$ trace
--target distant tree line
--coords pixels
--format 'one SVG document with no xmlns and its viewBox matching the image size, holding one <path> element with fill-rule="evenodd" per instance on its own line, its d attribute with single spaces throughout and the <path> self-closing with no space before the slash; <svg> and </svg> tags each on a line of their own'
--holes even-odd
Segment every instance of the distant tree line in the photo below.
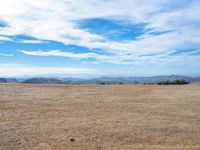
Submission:
<svg viewBox="0 0 200 150">
<path fill-rule="evenodd" d="M 127 81 L 127 83 L 121 82 L 100 82 L 98 83 L 97 81 L 97 84 L 106 85 L 113 84 L 117 84 L 121 85 L 126 84 L 137 84 L 152 85 L 156 85 L 154 84 L 163 85 L 180 85 L 189 84 L 189 82 L 185 80 L 165 80 L 167 81 L 162 81 L 155 83 L 157 82 L 132 82 L 128 83 Z"/>
<path fill-rule="evenodd" d="M 163 81 L 156 83 L 159 85 L 178 85 L 189 84 L 189 82 L 185 80 L 175 80 L 171 81 L 167 80 L 168 81 Z"/>
</svg>

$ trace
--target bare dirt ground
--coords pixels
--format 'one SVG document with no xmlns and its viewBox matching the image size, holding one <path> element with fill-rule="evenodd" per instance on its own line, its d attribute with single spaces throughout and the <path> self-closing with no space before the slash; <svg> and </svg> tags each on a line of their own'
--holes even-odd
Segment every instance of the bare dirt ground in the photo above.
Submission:
<svg viewBox="0 0 200 150">
<path fill-rule="evenodd" d="M 127 150 L 137 149 L 142 150 L 148 149 L 153 150 L 159 149 L 166 150 L 200 150 L 200 84 L 177 86 L 136 85 L 107 85 L 103 86 L 97 85 L 33 85 L 11 84 L 0 84 L 0 150 L 15 150 L 19 149 L 24 150 L 28 149 L 44 150 L 48 149 L 57 150 Z"/>
</svg>

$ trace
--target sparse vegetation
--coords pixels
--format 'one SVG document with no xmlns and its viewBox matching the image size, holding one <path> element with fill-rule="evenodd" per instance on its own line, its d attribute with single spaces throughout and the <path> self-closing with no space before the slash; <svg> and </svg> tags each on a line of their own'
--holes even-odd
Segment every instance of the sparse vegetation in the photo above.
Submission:
<svg viewBox="0 0 200 150">
<path fill-rule="evenodd" d="M 200 84 L 191 84 L 187 86 L 178 86 L 171 85 L 164 87 L 156 85 L 107 85 L 103 86 L 95 85 L 54 85 L 0 84 L 0 150 L 30 149 L 46 150 L 50 149 L 57 150 L 94 150 L 98 149 L 107 150 L 132 150 L 137 149 L 144 150 L 149 149 L 154 150 L 196 150 L 200 149 L 200 108 L 199 110 L 200 103 L 199 99 L 200 95 Z"/>
<path fill-rule="evenodd" d="M 190 83 L 185 80 L 176 80 L 172 81 L 166 80 L 168 81 L 164 81 L 158 82 L 158 85 L 179 85 L 188 84 Z"/>
</svg>

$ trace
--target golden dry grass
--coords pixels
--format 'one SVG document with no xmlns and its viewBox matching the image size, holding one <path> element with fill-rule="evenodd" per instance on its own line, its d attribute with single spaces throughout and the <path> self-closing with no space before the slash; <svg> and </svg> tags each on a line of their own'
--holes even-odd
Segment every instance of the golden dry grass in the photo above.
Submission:
<svg viewBox="0 0 200 150">
<path fill-rule="evenodd" d="M 39 85 L 5 84 L 0 84 L 0 150 L 30 149 L 43 150 L 49 149 L 56 150 L 125 150 L 139 149 L 140 150 L 148 149 L 153 150 L 159 149 L 166 150 L 200 150 L 200 84 L 177 86 L 136 85 L 107 85 L 103 86 L 97 85 Z M 69 141 L 73 139 L 76 141 Z"/>
</svg>

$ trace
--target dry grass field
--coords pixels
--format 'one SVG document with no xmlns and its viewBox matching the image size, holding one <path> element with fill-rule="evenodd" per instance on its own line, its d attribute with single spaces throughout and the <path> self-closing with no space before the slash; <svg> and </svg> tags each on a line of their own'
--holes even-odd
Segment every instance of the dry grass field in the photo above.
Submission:
<svg viewBox="0 0 200 150">
<path fill-rule="evenodd" d="M 0 84 L 0 150 L 28 150 L 32 149 L 39 150 L 46 150 L 50 149 L 55 150 L 131 150 L 135 149 L 144 150 L 155 150 L 159 149 L 166 150 L 200 150 L 200 84 L 173 86 L 141 85 L 46 85 L 33 85 L 11 84 Z"/>
</svg>

